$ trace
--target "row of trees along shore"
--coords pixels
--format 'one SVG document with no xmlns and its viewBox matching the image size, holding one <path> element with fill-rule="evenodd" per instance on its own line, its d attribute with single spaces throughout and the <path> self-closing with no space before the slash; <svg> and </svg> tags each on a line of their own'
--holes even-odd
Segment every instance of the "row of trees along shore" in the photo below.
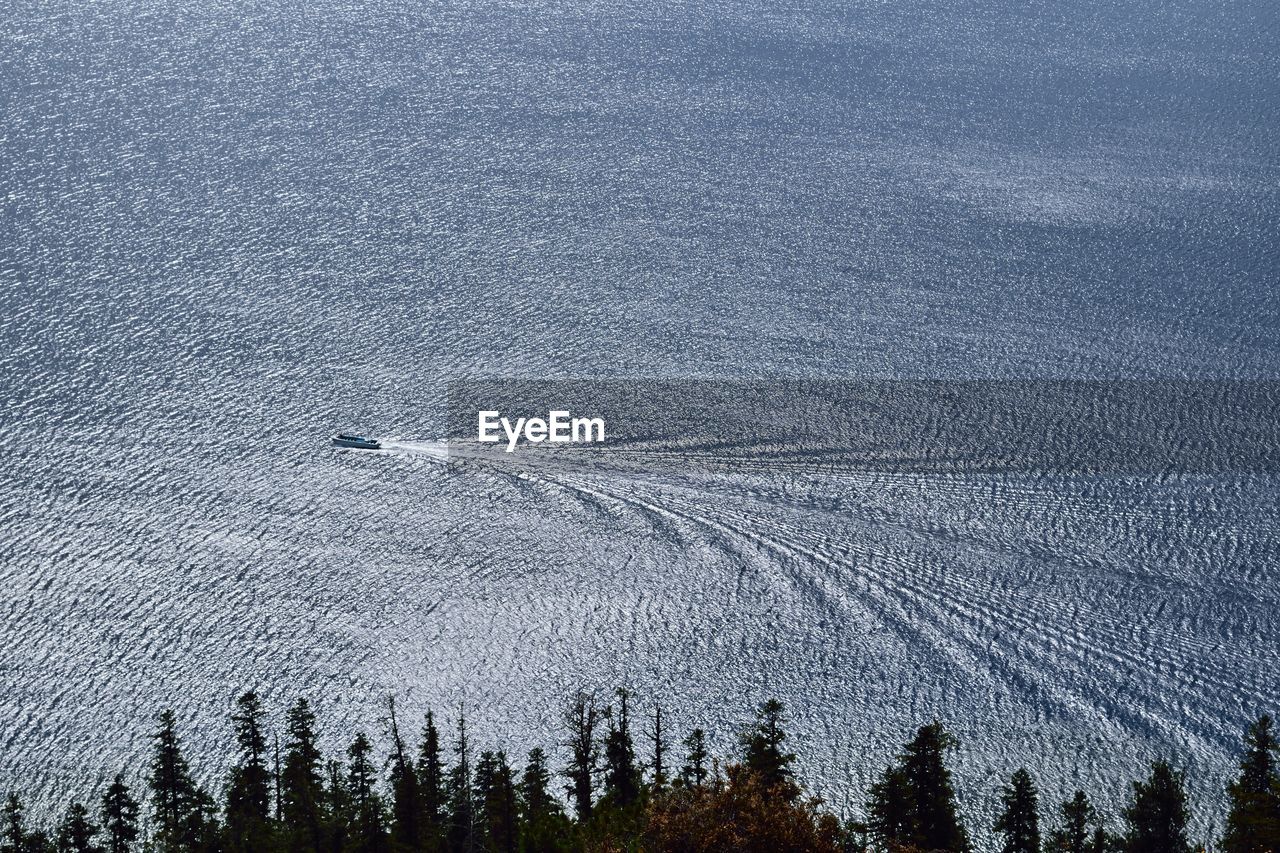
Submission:
<svg viewBox="0 0 1280 853">
<path fill-rule="evenodd" d="M 263 704 L 253 691 L 238 698 L 231 719 L 237 758 L 221 785 L 220 799 L 192 778 L 171 710 L 159 714 L 149 765 L 115 777 L 94 807 L 72 802 L 56 827 L 29 827 L 19 795 L 9 794 L 0 817 L 0 853 L 258 853 L 546 853 L 638 851 L 874 853 L 970 852 L 977 830 L 988 834 L 978 846 L 1008 853 L 1183 853 L 1217 848 L 1225 853 L 1280 853 L 1280 781 L 1272 719 L 1263 715 L 1246 729 L 1238 777 L 1227 787 L 1228 811 L 1220 837 L 1192 840 L 1183 773 L 1164 760 L 1154 761 L 1147 778 L 1132 783 L 1120 815 L 1102 816 L 1082 790 L 1053 807 L 1040 804 L 1033 773 L 1023 767 L 1012 772 L 1001 791 L 1002 809 L 993 827 L 964 827 L 946 757 L 958 744 L 938 721 L 921 726 L 867 793 L 865 822 L 839 821 L 797 779 L 781 702 L 765 701 L 739 733 L 737 753 L 724 762 L 709 755 L 705 732 L 696 728 L 677 740 L 665 729 L 661 708 L 653 708 L 637 726 L 627 692 L 620 690 L 609 704 L 582 693 L 568 701 L 564 716 L 568 766 L 553 768 L 542 749 L 533 749 L 518 770 L 502 750 L 476 751 L 461 712 L 445 747 L 434 714 L 427 713 L 415 744 L 404 738 L 393 700 L 387 702 L 384 749 L 378 752 L 365 734 L 356 734 L 341 759 L 325 757 L 318 745 L 315 714 L 305 699 L 288 709 L 282 740 L 267 732 Z M 135 790 L 125 780 L 144 777 Z"/>
</svg>

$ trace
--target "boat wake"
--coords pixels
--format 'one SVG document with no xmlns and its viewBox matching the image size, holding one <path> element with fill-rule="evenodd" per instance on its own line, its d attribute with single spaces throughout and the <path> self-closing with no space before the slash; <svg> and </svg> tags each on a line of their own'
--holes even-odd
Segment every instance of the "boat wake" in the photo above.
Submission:
<svg viewBox="0 0 1280 853">
<path fill-rule="evenodd" d="M 416 458 L 446 464 L 451 461 L 451 451 L 450 444 L 447 440 L 425 441 L 408 441 L 391 438 L 381 438 L 381 444 L 383 449 L 391 454 Z"/>
</svg>

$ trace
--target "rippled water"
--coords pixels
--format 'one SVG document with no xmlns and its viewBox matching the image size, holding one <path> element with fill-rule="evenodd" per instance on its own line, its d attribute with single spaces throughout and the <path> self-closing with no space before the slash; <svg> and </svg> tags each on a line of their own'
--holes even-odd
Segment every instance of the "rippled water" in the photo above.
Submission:
<svg viewBox="0 0 1280 853">
<path fill-rule="evenodd" d="M 807 772 L 842 809 L 911 725 L 938 714 L 962 737 L 960 769 L 972 816 L 988 814 L 998 775 L 1028 761 L 1052 792 L 1083 783 L 1114 805 L 1124 779 L 1160 750 L 1184 755 L 1208 805 L 1249 716 L 1279 707 L 1276 484 L 1269 476 L 1166 479 L 894 476 L 775 466 L 763 459 L 712 472 L 658 457 L 531 469 L 441 465 L 417 443 L 439 437 L 444 382 L 455 376 L 1276 376 L 1280 367 L 1278 276 L 1280 24 L 1269 3 L 754 3 L 71 3 L 16 0 L 0 18 L 0 378 L 1 788 L 17 784 L 53 805 L 141 754 L 154 709 L 172 703 L 207 774 L 228 740 L 223 714 L 236 692 L 255 683 L 278 707 L 300 693 L 316 699 L 334 742 L 358 725 L 378 729 L 378 696 L 394 691 L 409 710 L 467 708 L 482 737 L 517 751 L 555 738 L 559 697 L 582 684 L 663 699 L 680 729 L 705 724 L 725 749 L 745 704 L 776 694 L 790 705 Z M 407 439 L 386 455 L 335 453 L 325 441 L 340 427 Z"/>
</svg>

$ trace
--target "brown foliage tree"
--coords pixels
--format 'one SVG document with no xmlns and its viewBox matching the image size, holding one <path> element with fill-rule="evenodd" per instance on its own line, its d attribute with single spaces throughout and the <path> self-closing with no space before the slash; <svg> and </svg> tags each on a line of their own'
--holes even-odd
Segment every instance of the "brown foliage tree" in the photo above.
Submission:
<svg viewBox="0 0 1280 853">
<path fill-rule="evenodd" d="M 724 782 L 698 787 L 676 787 L 661 793 L 650 802 L 642 848 L 653 853 L 777 853 L 784 850 L 796 853 L 838 853 L 839 826 L 834 817 L 818 812 L 819 800 L 783 796 L 759 774 L 741 766 L 730 766 Z"/>
</svg>

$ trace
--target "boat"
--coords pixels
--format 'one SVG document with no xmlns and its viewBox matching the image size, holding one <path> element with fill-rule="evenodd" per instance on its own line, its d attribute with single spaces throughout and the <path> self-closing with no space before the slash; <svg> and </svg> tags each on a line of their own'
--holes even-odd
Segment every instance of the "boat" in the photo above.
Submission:
<svg viewBox="0 0 1280 853">
<path fill-rule="evenodd" d="M 381 441 L 351 434 L 339 433 L 333 437 L 332 444 L 337 447 L 367 450 L 377 450 L 382 449 Z"/>
</svg>

